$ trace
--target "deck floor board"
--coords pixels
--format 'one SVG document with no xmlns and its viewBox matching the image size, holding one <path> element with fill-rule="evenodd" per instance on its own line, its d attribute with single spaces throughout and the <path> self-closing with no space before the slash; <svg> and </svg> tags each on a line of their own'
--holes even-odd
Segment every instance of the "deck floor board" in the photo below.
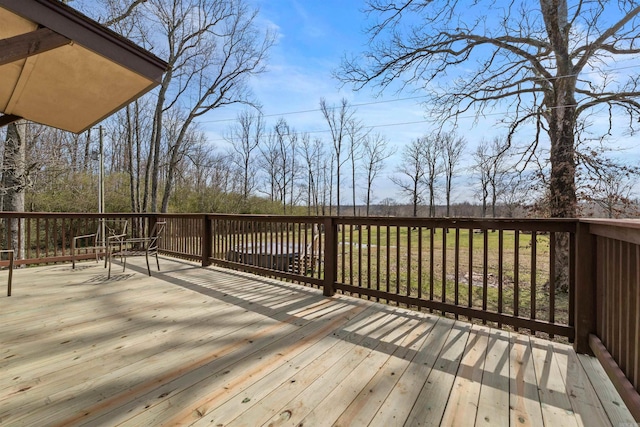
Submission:
<svg viewBox="0 0 640 427">
<path fill-rule="evenodd" d="M 605 425 L 634 422 L 595 360 L 574 353 L 570 346 L 346 296 L 324 297 L 320 290 L 162 257 L 161 270 L 148 277 L 143 258 L 130 258 L 125 272 L 114 267 L 110 281 L 102 265 L 91 261 L 80 263 L 75 271 L 68 264 L 15 270 L 13 296 L 0 298 L 0 425 L 97 426 L 106 425 L 329 426 L 508 425 Z"/>
</svg>

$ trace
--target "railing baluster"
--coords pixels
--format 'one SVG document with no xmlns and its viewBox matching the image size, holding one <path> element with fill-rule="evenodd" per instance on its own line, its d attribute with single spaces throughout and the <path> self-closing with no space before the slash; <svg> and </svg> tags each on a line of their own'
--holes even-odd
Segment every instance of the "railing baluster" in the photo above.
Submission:
<svg viewBox="0 0 640 427">
<path fill-rule="evenodd" d="M 469 229 L 468 242 L 469 247 L 468 256 L 468 300 L 467 305 L 470 309 L 473 305 L 473 240 L 474 228 Z M 469 321 L 473 318 L 471 316 L 466 316 Z"/>
<path fill-rule="evenodd" d="M 376 290 L 380 291 L 380 279 L 381 275 L 380 271 L 381 267 L 381 234 L 380 227 L 379 223 L 376 227 Z M 380 301 L 379 296 L 375 301 Z"/>
<path fill-rule="evenodd" d="M 483 267 L 482 294 L 482 310 L 487 311 L 488 284 L 488 239 L 489 229 L 485 228 L 483 231 Z M 482 319 L 482 323 L 485 324 L 487 323 L 486 319 Z"/>
<path fill-rule="evenodd" d="M 447 282 L 447 236 L 446 238 L 448 228 L 441 228 L 442 236 L 442 274 L 441 278 L 442 282 L 442 290 L 441 301 L 446 304 L 447 298 L 446 294 Z M 445 316 L 445 311 L 442 311 L 441 315 Z"/>
<path fill-rule="evenodd" d="M 41 228 L 40 221 L 40 217 L 36 218 L 36 241 L 35 245 L 36 249 L 36 258 L 41 258 L 40 254 L 40 240 L 41 242 L 40 235 Z"/>
<path fill-rule="evenodd" d="M 366 227 L 367 231 L 367 289 L 371 289 L 371 226 L 369 225 Z M 362 230 L 362 225 L 361 228 Z"/>
<path fill-rule="evenodd" d="M 411 260 L 411 231 L 412 233 L 411 227 L 407 227 L 407 255 L 406 270 L 407 268 L 406 279 L 406 295 L 411 297 L 411 267 L 412 269 Z"/>
<path fill-rule="evenodd" d="M 363 252 L 362 247 L 362 226 L 358 224 L 357 232 L 358 230 L 358 246 L 357 250 L 358 258 L 358 272 L 357 276 L 358 280 L 358 287 L 362 287 L 362 278 L 363 274 L 362 263 L 362 256 Z M 367 299 L 370 299 L 370 296 L 368 294 Z"/>
<path fill-rule="evenodd" d="M 386 229 L 386 291 L 388 295 L 390 292 L 390 285 L 391 281 L 390 274 L 390 263 L 391 255 L 390 257 L 391 252 L 390 243 L 391 240 L 390 225 L 387 224 Z M 388 298 L 386 301 L 389 302 Z"/>
<path fill-rule="evenodd" d="M 504 232 L 502 228 L 498 232 L 498 298 L 497 305 L 498 313 L 503 314 L 503 266 L 504 244 Z M 502 323 L 498 321 L 498 328 L 502 328 Z"/>
<path fill-rule="evenodd" d="M 515 230 L 514 235 L 514 268 L 513 272 L 514 292 L 514 305 L 513 309 L 515 318 L 519 316 L 520 297 L 519 294 L 519 274 L 520 268 L 519 255 L 520 249 L 519 245 L 520 239 L 520 234 L 519 230 Z M 517 333 L 520 329 L 516 326 L 515 330 Z"/>
<path fill-rule="evenodd" d="M 423 273 L 422 269 L 423 267 L 423 227 L 419 226 L 418 229 L 418 249 L 417 272 L 417 297 L 422 299 Z"/>
<path fill-rule="evenodd" d="M 395 293 L 396 295 L 400 294 L 401 270 L 401 229 L 399 225 L 396 228 L 396 286 Z"/>
<path fill-rule="evenodd" d="M 433 226 L 430 226 L 429 230 L 430 240 L 429 251 L 430 249 L 429 260 L 429 300 L 432 301 L 434 300 L 434 263 L 435 265 L 434 258 L 435 254 L 434 239 L 434 234 L 435 232 Z M 432 308 L 428 312 L 433 313 Z"/>
<path fill-rule="evenodd" d="M 536 304 L 537 290 L 536 285 L 537 277 L 537 236 L 536 231 L 531 231 L 531 268 L 530 291 L 530 319 L 535 320 L 536 318 Z M 536 335 L 536 329 L 531 330 L 532 335 Z"/>
<path fill-rule="evenodd" d="M 345 254 L 346 248 L 346 236 L 345 227 L 343 223 L 338 225 L 340 231 L 341 237 L 341 282 L 345 282 L 346 274 L 346 252 Z"/>
<path fill-rule="evenodd" d="M 555 302 L 556 280 L 556 270 L 555 266 L 556 248 L 556 233 L 550 231 L 549 236 L 549 305 L 549 309 L 548 318 L 550 323 L 555 323 Z M 554 338 L 554 334 L 549 334 L 549 336 L 552 340 Z"/>
<path fill-rule="evenodd" d="M 459 304 L 459 280 L 460 258 L 460 228 L 456 227 L 455 231 L 454 260 L 454 303 L 457 307 Z M 455 317 L 456 321 L 459 317 L 456 312 Z"/>
<path fill-rule="evenodd" d="M 347 266 L 348 267 L 349 275 L 349 284 L 353 286 L 353 259 L 354 245 L 353 228 L 353 224 L 349 224 L 349 262 Z"/>
</svg>

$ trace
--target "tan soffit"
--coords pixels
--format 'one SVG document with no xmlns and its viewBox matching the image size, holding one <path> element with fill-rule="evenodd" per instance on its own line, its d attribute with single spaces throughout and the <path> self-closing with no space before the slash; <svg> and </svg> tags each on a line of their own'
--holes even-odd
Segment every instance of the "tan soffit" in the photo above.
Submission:
<svg viewBox="0 0 640 427">
<path fill-rule="evenodd" d="M 0 65 L 0 111 L 7 117 L 15 116 L 76 133 L 82 132 L 158 85 L 166 68 L 166 63 L 57 0 L 0 0 L 0 44 L 0 58 L 10 62 Z M 27 46 L 28 53 L 21 53 L 22 46 Z M 53 40 L 51 46 L 45 48 L 47 40 Z"/>
</svg>

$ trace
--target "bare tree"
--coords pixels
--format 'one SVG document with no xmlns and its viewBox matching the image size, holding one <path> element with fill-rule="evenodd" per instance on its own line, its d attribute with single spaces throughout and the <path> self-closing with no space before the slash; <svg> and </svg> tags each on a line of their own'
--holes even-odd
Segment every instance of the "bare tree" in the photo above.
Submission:
<svg viewBox="0 0 640 427">
<path fill-rule="evenodd" d="M 479 175 L 482 194 L 481 198 L 482 202 L 482 216 L 485 217 L 487 212 L 487 203 L 490 201 L 492 217 L 496 217 L 497 213 L 496 208 L 498 200 L 502 193 L 505 185 L 505 179 L 508 169 L 506 164 L 507 146 L 501 139 L 496 137 L 490 141 L 484 140 L 478 146 L 474 156 L 475 161 L 474 168 Z"/>
<path fill-rule="evenodd" d="M 533 202 L 532 194 L 533 188 L 531 174 L 514 173 L 509 176 L 504 177 L 502 185 L 502 195 L 501 199 L 504 210 L 504 216 L 511 218 L 522 215 L 527 209 L 527 203 Z"/>
<path fill-rule="evenodd" d="M 266 143 L 261 146 L 262 159 L 261 164 L 267 178 L 267 188 L 262 190 L 269 195 L 272 201 L 277 201 L 282 205 L 283 213 L 287 214 L 287 204 L 291 207 L 297 202 L 296 183 L 298 176 L 298 165 L 296 161 L 297 153 L 297 141 L 298 137 L 295 130 L 291 129 L 285 119 L 280 118 L 269 134 Z"/>
<path fill-rule="evenodd" d="M 419 139 L 421 144 L 422 156 L 424 164 L 425 173 L 423 178 L 428 190 L 429 198 L 429 217 L 435 217 L 435 205 L 436 185 L 437 179 L 443 170 L 440 160 L 442 149 L 440 135 L 428 135 Z"/>
<path fill-rule="evenodd" d="M 609 218 L 615 218 L 638 215 L 638 210 L 633 198 L 633 192 L 640 176 L 640 166 L 620 164 L 593 151 L 590 156 L 580 156 L 584 171 L 584 178 L 579 180 L 579 194 L 583 200 L 593 203 L 602 208 Z"/>
<path fill-rule="evenodd" d="M 225 1 L 221 0 L 148 0 L 148 9 L 151 14 L 152 29 L 159 38 L 164 38 L 162 56 L 166 57 L 169 67 L 162 80 L 158 94 L 148 162 L 151 166 L 150 189 L 145 184 L 145 194 L 150 190 L 151 210 L 156 211 L 160 184 L 160 151 L 163 141 L 163 120 L 166 112 L 174 107 L 184 111 L 182 126 L 175 140 L 167 141 L 171 146 L 161 210 L 166 211 L 179 156 L 189 128 L 197 118 L 210 111 L 234 103 L 254 104 L 251 98 L 247 82 L 251 76 L 263 72 L 267 53 L 274 41 L 273 33 L 260 33 L 255 24 L 257 11 L 252 9 L 242 0 Z"/>
<path fill-rule="evenodd" d="M 609 59 L 638 54 L 637 35 L 640 30 L 640 6 L 634 2 L 575 2 L 570 7 L 567 0 L 516 1 L 505 4 L 488 0 L 471 3 L 428 0 L 393 2 L 389 0 L 369 0 L 367 11 L 380 17 L 368 30 L 372 39 L 376 41 L 364 55 L 343 61 L 339 75 L 343 81 L 354 83 L 357 88 L 372 82 L 385 87 L 397 79 L 404 78 L 405 83 L 416 83 L 430 91 L 430 99 L 426 104 L 438 120 L 455 118 L 474 110 L 480 116 L 488 108 L 505 106 L 510 111 L 505 120 L 509 127 L 509 138 L 521 127 L 533 122 L 541 132 L 546 132 L 550 141 L 551 177 L 549 181 L 551 196 L 551 214 L 555 217 L 574 217 L 576 212 L 574 132 L 580 116 L 594 107 L 609 106 L 608 113 L 612 123 L 619 111 L 634 118 L 640 110 L 636 98 L 640 95 L 639 80 L 631 73 L 626 80 L 618 73 L 615 79 L 607 78 L 617 63 Z M 440 80 L 438 76 L 467 64 L 476 68 L 475 73 L 463 78 Z M 586 73 L 595 74 L 600 78 L 583 77 Z"/>
<path fill-rule="evenodd" d="M 424 189 L 423 187 L 425 172 L 424 163 L 425 165 L 423 145 L 421 139 L 417 138 L 405 147 L 402 153 L 402 166 L 397 166 L 395 175 L 389 176 L 392 182 L 399 187 L 400 191 L 409 197 L 412 207 L 412 216 L 417 217 L 418 206 L 422 201 Z"/>
<path fill-rule="evenodd" d="M 486 218 L 487 205 L 489 198 L 489 183 L 490 165 L 491 165 L 488 145 L 487 145 L 486 141 L 482 141 L 478 146 L 474 154 L 474 159 L 473 170 L 477 173 L 480 190 L 480 198 L 482 207 L 481 216 Z"/>
<path fill-rule="evenodd" d="M 457 136 L 453 131 L 449 132 L 440 133 L 439 137 L 442 150 L 443 170 L 445 178 L 445 189 L 446 211 L 446 216 L 450 218 L 450 212 L 452 185 L 453 179 L 463 153 L 467 145 L 466 140 L 462 137 Z"/>
<path fill-rule="evenodd" d="M 323 97 L 320 101 L 320 109 L 329 127 L 332 142 L 335 161 L 335 175 L 336 183 L 335 187 L 336 193 L 336 202 L 337 214 L 340 215 L 341 191 L 341 180 L 342 168 L 349 158 L 348 152 L 345 154 L 346 146 L 347 127 L 353 119 L 354 112 L 345 97 L 342 99 L 339 106 L 329 106 Z"/>
<path fill-rule="evenodd" d="M 638 35 L 640 31 L 640 4 L 634 1 L 620 2 L 551 0 L 499 2 L 492 0 L 479 0 L 471 3 L 442 0 L 368 0 L 367 14 L 379 17 L 368 30 L 371 37 L 369 52 L 344 60 L 337 74 L 345 82 L 353 83 L 357 89 L 370 83 L 385 88 L 398 79 L 405 85 L 417 85 L 427 91 L 429 97 L 425 103 L 433 119 L 442 124 L 473 112 L 479 117 L 496 108 L 508 110 L 502 120 L 508 128 L 508 141 L 523 127 L 533 125 L 536 131 L 527 153 L 536 152 L 543 132 L 549 140 L 549 212 L 552 217 L 575 217 L 577 213 L 576 176 L 576 127 L 585 125 L 588 112 L 596 110 L 609 117 L 609 133 L 622 116 L 628 118 L 628 130 L 634 132 L 633 125 L 640 111 L 640 81 L 634 73 L 612 75 L 620 60 L 639 54 Z M 569 270 L 569 235 L 563 234 L 556 239 L 557 289 L 567 291 Z M 458 73 L 465 68 L 464 78 Z"/>
<path fill-rule="evenodd" d="M 280 155 L 277 138 L 274 136 L 274 132 L 270 132 L 264 143 L 259 146 L 260 152 L 260 159 L 258 164 L 264 175 L 264 181 L 259 189 L 259 191 L 267 196 L 271 202 L 278 200 L 278 188 L 280 184 L 278 182 L 280 175 L 278 168 L 280 163 Z"/>
<path fill-rule="evenodd" d="M 316 215 L 320 215 L 320 194 L 322 183 L 322 169 L 326 162 L 324 161 L 325 154 L 322 140 L 318 138 L 311 140 L 309 133 L 303 133 L 301 136 L 301 153 L 305 161 L 307 180 L 306 186 L 308 215 L 312 215 L 314 211 Z"/>
<path fill-rule="evenodd" d="M 385 160 L 392 154 L 387 149 L 387 140 L 379 133 L 369 134 L 364 138 L 363 144 L 362 159 L 364 169 L 366 172 L 366 192 L 365 196 L 366 210 L 366 216 L 370 216 L 370 207 L 372 200 L 372 193 L 373 183 L 383 169 Z"/>
<path fill-rule="evenodd" d="M 352 203 L 353 211 L 353 216 L 356 216 L 356 187 L 357 187 L 356 183 L 357 171 L 356 164 L 361 158 L 362 153 L 361 152 L 363 141 L 367 134 L 364 130 L 362 123 L 354 118 L 347 124 L 346 132 L 348 136 L 348 156 L 350 160 L 351 172 Z"/>
<path fill-rule="evenodd" d="M 237 119 L 237 123 L 231 127 L 225 139 L 231 144 L 233 153 L 232 160 L 239 169 L 242 176 L 242 185 L 241 194 L 244 201 L 246 201 L 256 185 L 256 173 L 254 165 L 255 161 L 255 152 L 264 137 L 265 129 L 265 124 L 262 115 L 254 114 L 246 110 L 238 114 Z"/>
<path fill-rule="evenodd" d="M 398 205 L 398 204 L 395 199 L 387 197 L 387 198 L 382 199 L 380 205 L 381 206 L 383 211 L 383 215 L 389 216 L 393 216 L 397 215 Z"/>
</svg>

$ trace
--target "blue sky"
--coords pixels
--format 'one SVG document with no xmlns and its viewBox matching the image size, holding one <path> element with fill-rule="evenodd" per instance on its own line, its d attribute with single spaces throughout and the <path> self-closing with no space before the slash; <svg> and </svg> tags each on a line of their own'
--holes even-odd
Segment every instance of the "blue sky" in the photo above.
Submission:
<svg viewBox="0 0 640 427">
<path fill-rule="evenodd" d="M 339 82 L 332 77 L 332 72 L 337 68 L 344 53 L 359 53 L 366 46 L 367 36 L 363 33 L 364 17 L 360 10 L 364 3 L 359 1 L 263 0 L 253 0 L 259 6 L 261 23 L 275 28 L 279 35 L 277 44 L 271 51 L 268 72 L 254 79 L 252 85 L 255 94 L 262 104 L 264 114 L 269 115 L 318 109 L 320 98 L 324 96 L 331 105 L 345 97 L 353 104 L 385 101 L 417 96 L 411 93 L 397 94 L 390 92 L 375 98 L 375 91 L 367 88 L 359 92 L 353 92 L 350 87 L 341 88 Z M 399 107 L 414 110 L 416 120 L 425 119 L 421 108 L 414 99 L 405 101 L 358 108 L 358 116 L 364 121 L 372 114 L 376 115 L 370 123 L 380 123 L 379 118 L 383 111 L 388 114 L 390 109 Z M 289 123 L 301 131 L 326 129 L 320 111 L 301 114 L 283 114 Z M 213 112 L 211 120 L 233 119 L 237 110 L 228 109 Z M 405 122 L 407 117 L 404 113 L 399 115 Z"/>
<path fill-rule="evenodd" d="M 320 98 L 324 97 L 329 104 L 338 103 L 343 97 L 356 106 L 357 116 L 365 126 L 374 126 L 373 131 L 386 135 L 395 154 L 388 160 L 386 170 L 377 183 L 379 200 L 385 197 L 399 198 L 387 176 L 393 172 L 399 162 L 402 146 L 432 130 L 431 125 L 425 121 L 425 113 L 420 104 L 420 93 L 410 92 L 397 93 L 393 89 L 378 95 L 376 88 L 365 88 L 358 92 L 352 91 L 350 87 L 341 87 L 331 74 L 339 65 L 344 54 L 356 54 L 364 50 L 368 39 L 364 32 L 366 15 L 359 10 L 365 5 L 362 1 L 316 0 L 253 0 L 260 8 L 261 24 L 275 28 L 279 35 L 277 44 L 271 52 L 268 72 L 252 80 L 253 91 L 263 107 L 263 112 L 267 117 L 267 123 L 273 125 L 280 115 L 299 132 L 310 132 L 313 137 L 325 138 L 329 145 L 327 127 L 320 111 L 291 114 L 286 113 L 314 110 L 318 110 Z M 224 145 L 223 135 L 236 116 L 238 109 L 226 108 L 206 115 L 200 123 L 215 145 Z"/>
<path fill-rule="evenodd" d="M 378 201 L 385 197 L 391 197 L 404 202 L 388 178 L 399 165 L 402 147 L 416 138 L 432 132 L 434 128 L 425 118 L 419 91 L 407 91 L 400 93 L 390 90 L 378 95 L 375 87 L 367 87 L 358 92 L 353 92 L 350 87 L 343 87 L 331 76 L 344 54 L 358 54 L 366 49 L 368 38 L 364 32 L 366 16 L 360 9 L 364 7 L 364 0 L 250 0 L 260 8 L 259 23 L 263 26 L 275 29 L 279 39 L 271 53 L 267 73 L 255 78 L 251 84 L 256 97 L 262 104 L 268 127 L 273 125 L 282 116 L 297 132 L 310 132 L 312 137 L 321 137 L 330 145 L 325 122 L 318 108 L 320 97 L 326 98 L 329 104 L 337 103 L 345 96 L 357 110 L 356 115 L 364 125 L 386 136 L 394 154 L 387 162 L 386 170 L 378 180 L 376 192 Z M 471 161 L 471 153 L 482 139 L 488 139 L 505 134 L 505 130 L 495 125 L 499 115 L 490 115 L 475 124 L 473 116 L 459 122 L 458 133 L 468 140 L 467 166 Z M 201 125 L 214 145 L 225 147 L 224 133 L 233 122 L 240 108 L 225 108 L 213 112 L 202 118 Z M 466 189 L 458 193 L 455 201 L 475 200 L 469 171 L 459 178 L 459 188 Z M 635 138 L 622 138 L 612 144 L 633 147 L 632 156 L 637 157 Z"/>
</svg>

